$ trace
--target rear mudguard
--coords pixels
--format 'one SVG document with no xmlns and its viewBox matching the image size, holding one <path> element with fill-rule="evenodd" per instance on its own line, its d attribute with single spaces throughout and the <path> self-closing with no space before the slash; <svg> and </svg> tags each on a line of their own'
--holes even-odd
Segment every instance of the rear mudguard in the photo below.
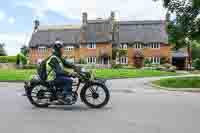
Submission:
<svg viewBox="0 0 200 133">
<path fill-rule="evenodd" d="M 25 93 L 26 97 L 28 95 L 28 91 L 29 91 L 31 87 L 29 82 L 25 82 L 24 85 Z"/>
<path fill-rule="evenodd" d="M 41 84 L 43 83 L 38 81 L 39 82 L 34 82 L 28 81 L 30 82 L 25 82 L 24 85 L 25 93 L 27 97 L 30 93 L 28 92 L 35 86 L 40 84 L 43 85 L 45 84 Z"/>
</svg>

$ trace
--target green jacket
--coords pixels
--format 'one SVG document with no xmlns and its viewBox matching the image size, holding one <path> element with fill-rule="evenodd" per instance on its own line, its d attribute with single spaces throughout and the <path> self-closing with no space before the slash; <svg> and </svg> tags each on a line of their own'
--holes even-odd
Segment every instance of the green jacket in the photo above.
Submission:
<svg viewBox="0 0 200 133">
<path fill-rule="evenodd" d="M 68 76 L 64 69 L 66 66 L 66 68 L 70 68 L 74 69 L 77 67 L 74 64 L 69 62 L 58 56 L 54 55 L 52 55 L 52 57 L 51 55 L 47 61 L 46 65 L 48 76 L 47 80 L 53 80 L 57 77 L 62 76 Z"/>
</svg>

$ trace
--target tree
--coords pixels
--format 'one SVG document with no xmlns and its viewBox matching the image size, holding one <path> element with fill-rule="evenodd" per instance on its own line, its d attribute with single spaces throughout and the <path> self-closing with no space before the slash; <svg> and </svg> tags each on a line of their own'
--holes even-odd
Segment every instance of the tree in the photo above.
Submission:
<svg viewBox="0 0 200 133">
<path fill-rule="evenodd" d="M 5 49 L 5 44 L 4 43 L 0 43 L 0 56 L 6 56 L 7 55 Z"/>
<path fill-rule="evenodd" d="M 199 14 L 199 10 L 193 7 L 191 2 L 190 1 L 188 2 L 181 0 L 171 0 L 170 4 L 169 2 L 168 5 L 168 12 L 166 16 L 167 26 L 167 31 L 169 35 L 169 42 L 176 45 L 176 49 L 177 48 L 181 47 L 181 43 L 183 46 L 187 44 L 186 40 L 184 39 L 189 38 L 191 41 L 192 39 L 192 38 L 197 31 L 196 19 L 198 14 Z M 175 15 L 175 19 L 171 20 L 171 15 Z"/>
<path fill-rule="evenodd" d="M 193 0 L 193 6 L 196 8 L 200 8 L 200 1 L 198 0 Z"/>
<path fill-rule="evenodd" d="M 17 54 L 17 59 L 16 64 L 18 65 L 22 65 L 23 66 L 27 64 L 27 57 L 29 50 L 27 46 L 25 45 L 23 45 L 20 50 L 20 52 L 21 53 Z"/>
<path fill-rule="evenodd" d="M 192 58 L 193 60 L 198 59 L 200 59 L 200 53 L 199 55 L 200 51 L 200 45 L 197 41 L 193 41 L 192 46 Z"/>
<path fill-rule="evenodd" d="M 198 0 L 192 0 L 192 3 L 193 7 L 198 8 L 200 8 L 200 1 Z M 163 0 L 163 4 L 165 8 L 167 8 L 170 2 L 174 0 Z M 153 1 L 157 1 L 159 0 L 155 0 Z"/>
<path fill-rule="evenodd" d="M 169 36 L 169 42 L 174 45 L 175 49 L 176 49 L 187 46 L 187 49 L 189 57 L 188 58 L 189 66 L 191 66 L 191 47 L 193 40 L 199 38 L 200 36 L 200 20 L 198 17 L 200 14 L 200 0 L 163 0 L 164 4 L 164 6 L 167 10 L 166 21 L 167 19 L 167 29 Z M 171 17 L 172 15 L 176 17 L 173 18 L 173 21 Z M 156 1 L 158 0 L 153 0 Z"/>
<path fill-rule="evenodd" d="M 27 56 L 29 52 L 29 48 L 25 45 L 24 44 L 21 48 L 21 53 L 22 53 L 26 56 Z"/>
<path fill-rule="evenodd" d="M 167 6 L 167 13 L 166 17 L 167 25 L 167 31 L 169 35 L 169 43 L 173 44 L 176 49 L 178 49 L 182 47 L 187 47 L 188 51 L 189 58 L 189 66 L 191 66 L 191 45 L 193 38 L 193 37 L 197 35 L 199 31 L 197 30 L 199 29 L 197 24 L 198 21 L 197 16 L 199 15 L 200 11 L 199 9 L 193 6 L 193 4 L 192 0 L 170 0 L 170 1 Z M 171 17 L 173 15 L 175 16 L 173 20 Z"/>
</svg>

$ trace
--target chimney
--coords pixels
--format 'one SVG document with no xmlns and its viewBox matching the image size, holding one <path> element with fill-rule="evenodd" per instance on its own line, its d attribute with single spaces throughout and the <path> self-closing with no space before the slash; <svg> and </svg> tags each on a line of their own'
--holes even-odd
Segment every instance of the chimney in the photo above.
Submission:
<svg viewBox="0 0 200 133">
<path fill-rule="evenodd" d="M 87 12 L 84 12 L 82 15 L 82 22 L 83 26 L 85 23 L 86 25 L 88 20 L 86 19 L 88 19 L 87 16 L 88 18 Z"/>
<path fill-rule="evenodd" d="M 34 23 L 34 31 L 35 33 L 38 29 L 40 24 L 39 20 L 35 20 Z"/>
</svg>

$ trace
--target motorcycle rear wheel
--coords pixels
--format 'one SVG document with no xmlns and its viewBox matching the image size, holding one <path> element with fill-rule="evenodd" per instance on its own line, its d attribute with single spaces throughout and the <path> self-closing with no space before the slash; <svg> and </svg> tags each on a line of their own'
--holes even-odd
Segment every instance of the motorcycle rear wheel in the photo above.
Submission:
<svg viewBox="0 0 200 133">
<path fill-rule="evenodd" d="M 51 97 L 45 97 L 45 94 L 48 92 L 46 87 L 41 85 L 36 85 L 38 86 L 35 86 L 29 89 L 27 93 L 28 93 L 27 96 L 27 97 L 32 105 L 36 106 L 34 107 L 45 108 L 47 107 L 51 104 L 48 102 L 39 102 L 42 100 L 47 99 L 49 102 L 50 98 Z M 37 90 L 37 92 L 34 91 Z"/>
</svg>

